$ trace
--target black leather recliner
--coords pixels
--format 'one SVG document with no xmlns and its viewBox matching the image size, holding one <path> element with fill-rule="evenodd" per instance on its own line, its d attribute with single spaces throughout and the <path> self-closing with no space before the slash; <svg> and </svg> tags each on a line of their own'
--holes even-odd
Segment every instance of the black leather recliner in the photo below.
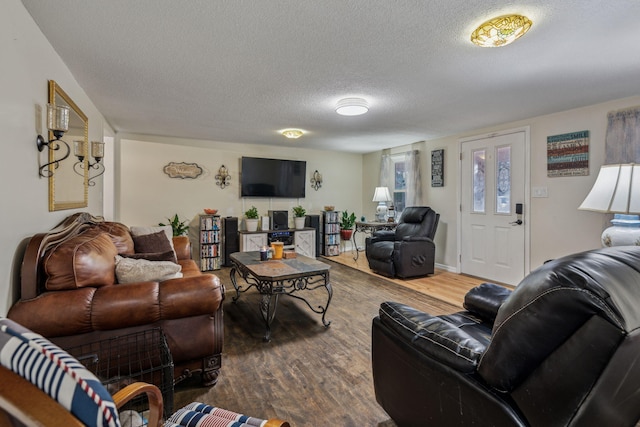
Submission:
<svg viewBox="0 0 640 427">
<path fill-rule="evenodd" d="M 635 426 L 640 416 L 640 247 L 616 247 L 584 252 L 548 262 L 527 276 L 512 292 L 498 285 L 484 284 L 471 290 L 465 297 L 465 311 L 443 316 L 432 316 L 399 303 L 385 302 L 373 322 L 372 337 L 372 364 L 376 399 L 398 426 Z"/>
<path fill-rule="evenodd" d="M 372 236 L 365 239 L 365 250 L 370 269 L 375 272 L 390 277 L 399 277 L 403 278 L 428 275 L 434 273 L 435 265 L 435 245 L 433 241 L 439 220 L 439 215 L 429 207 L 406 207 L 403 211 L 401 217 L 395 230 L 382 230 L 374 232 Z"/>
</svg>

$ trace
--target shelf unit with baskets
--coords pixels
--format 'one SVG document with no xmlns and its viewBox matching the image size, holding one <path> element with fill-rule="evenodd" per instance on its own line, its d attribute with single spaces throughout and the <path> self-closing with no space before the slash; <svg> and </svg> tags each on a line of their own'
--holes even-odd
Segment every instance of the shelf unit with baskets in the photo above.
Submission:
<svg viewBox="0 0 640 427">
<path fill-rule="evenodd" d="M 322 239 L 322 255 L 327 256 L 336 256 L 340 254 L 340 228 L 339 224 L 340 216 L 339 218 L 340 211 L 322 211 L 322 223 L 321 227 Z"/>
</svg>

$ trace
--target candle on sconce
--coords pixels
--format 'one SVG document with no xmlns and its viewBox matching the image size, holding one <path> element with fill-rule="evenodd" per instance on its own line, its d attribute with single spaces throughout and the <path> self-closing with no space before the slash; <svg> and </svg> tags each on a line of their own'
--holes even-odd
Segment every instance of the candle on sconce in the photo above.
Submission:
<svg viewBox="0 0 640 427">
<path fill-rule="evenodd" d="M 99 162 L 104 156 L 104 143 L 102 142 L 96 141 L 92 141 L 91 144 L 91 149 L 92 157 L 93 157 Z"/>
<path fill-rule="evenodd" d="M 74 155 L 81 161 L 83 160 L 86 155 L 86 148 L 85 141 L 83 140 L 74 140 Z"/>
<path fill-rule="evenodd" d="M 47 121 L 48 129 L 52 131 L 56 131 L 67 132 L 68 128 L 70 109 L 66 106 L 58 106 L 49 103 L 47 106 Z"/>
</svg>

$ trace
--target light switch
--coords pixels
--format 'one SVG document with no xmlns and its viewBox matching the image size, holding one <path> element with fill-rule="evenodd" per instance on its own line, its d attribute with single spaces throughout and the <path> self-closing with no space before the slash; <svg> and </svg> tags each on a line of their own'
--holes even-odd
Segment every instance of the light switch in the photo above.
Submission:
<svg viewBox="0 0 640 427">
<path fill-rule="evenodd" d="M 531 195 L 535 198 L 547 198 L 548 196 L 548 191 L 547 187 L 533 187 L 533 195 Z"/>
</svg>

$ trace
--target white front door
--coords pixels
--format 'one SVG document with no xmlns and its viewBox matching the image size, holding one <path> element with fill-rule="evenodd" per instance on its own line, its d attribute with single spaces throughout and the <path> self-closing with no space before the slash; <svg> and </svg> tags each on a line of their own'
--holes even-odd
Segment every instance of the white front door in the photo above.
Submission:
<svg viewBox="0 0 640 427">
<path fill-rule="evenodd" d="M 528 228 L 526 221 L 527 213 L 525 183 L 527 175 L 526 155 L 527 151 L 528 129 L 487 136 L 466 139 L 461 142 L 461 174 L 460 269 L 462 273 L 506 284 L 516 285 L 525 277 L 527 265 L 526 234 Z"/>
</svg>

